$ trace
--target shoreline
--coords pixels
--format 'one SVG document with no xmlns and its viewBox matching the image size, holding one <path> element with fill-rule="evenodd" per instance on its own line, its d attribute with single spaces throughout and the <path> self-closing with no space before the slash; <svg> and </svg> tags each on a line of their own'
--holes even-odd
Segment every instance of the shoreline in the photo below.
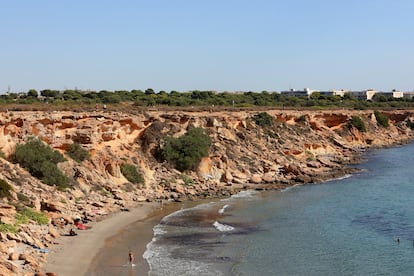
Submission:
<svg viewBox="0 0 414 276">
<path fill-rule="evenodd" d="M 84 231 L 77 231 L 78 235 L 76 237 L 64 236 L 59 237 L 56 244 L 51 247 L 51 251 L 48 255 L 46 261 L 43 265 L 42 270 L 46 272 L 53 272 L 60 276 L 85 275 L 104 275 L 102 274 L 96 274 L 97 260 L 100 256 L 102 249 L 107 248 L 108 244 L 116 240 L 117 236 L 133 225 L 139 224 L 144 228 L 151 233 L 139 239 L 138 244 L 139 250 L 134 251 L 135 261 L 138 267 L 134 269 L 134 275 L 148 275 L 149 269 L 148 263 L 142 256 L 146 249 L 146 245 L 152 240 L 153 234 L 153 226 L 157 224 L 163 217 L 179 209 L 177 206 L 190 202 L 194 204 L 199 204 L 204 200 L 218 199 L 222 197 L 214 197 L 212 198 L 198 198 L 194 201 L 174 202 L 169 202 L 160 209 L 158 202 L 145 202 L 131 208 L 129 212 L 119 212 L 111 213 L 100 221 L 90 223 L 91 229 Z M 355 173 L 354 168 L 348 166 L 362 163 L 365 160 L 356 152 L 357 161 L 344 166 L 352 171 L 339 170 L 335 172 L 333 177 L 323 179 L 320 183 L 325 183 L 333 180 L 351 175 Z M 250 184 L 243 187 L 261 192 L 283 190 L 281 186 L 268 189 L 264 189 L 258 188 L 262 185 L 254 185 Z M 377 150 L 397 146 L 402 146 L 411 143 L 411 140 L 398 143 L 388 147 L 387 146 L 368 148 L 371 150 Z M 303 185 L 314 184 L 315 182 L 308 183 L 291 183 L 283 188 L 290 188 L 297 185 Z M 266 186 L 272 186 L 272 184 L 263 184 Z M 229 196 L 223 196 L 224 199 Z"/>
<path fill-rule="evenodd" d="M 57 243 L 50 248 L 52 252 L 48 253 L 47 259 L 42 268 L 44 272 L 53 272 L 60 276 L 86 275 L 94 259 L 105 246 L 106 241 L 133 223 L 144 220 L 150 216 L 157 207 L 158 203 L 143 203 L 132 208 L 127 212 L 119 212 L 110 214 L 109 216 L 100 221 L 88 224 L 93 228 L 83 231 L 79 230 L 77 236 L 62 236 L 58 238 Z"/>
<path fill-rule="evenodd" d="M 122 271 L 129 271 L 130 274 L 141 276 L 148 275 L 150 269 L 149 265 L 143 256 L 147 246 L 152 240 L 154 235 L 153 230 L 154 226 L 158 224 L 164 217 L 178 210 L 183 206 L 179 203 L 173 202 L 166 202 L 162 207 L 157 203 L 154 204 L 154 208 L 148 213 L 146 217 L 140 220 L 134 221 L 114 232 L 104 240 L 104 245 L 92 259 L 85 275 L 91 276 L 118 275 Z M 127 255 L 128 251 L 132 251 L 134 255 L 134 261 L 135 267 L 131 270 L 127 263 Z M 124 242 L 129 241 L 128 244 Z"/>
</svg>

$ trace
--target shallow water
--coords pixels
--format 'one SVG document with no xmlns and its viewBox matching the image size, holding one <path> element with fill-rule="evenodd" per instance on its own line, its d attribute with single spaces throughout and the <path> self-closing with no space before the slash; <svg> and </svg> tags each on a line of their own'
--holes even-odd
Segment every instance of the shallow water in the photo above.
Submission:
<svg viewBox="0 0 414 276">
<path fill-rule="evenodd" d="M 150 275 L 410 275 L 414 270 L 414 214 L 411 210 L 414 206 L 414 144 L 401 147 L 375 151 L 367 154 L 368 161 L 358 166 L 364 170 L 348 178 L 315 185 L 296 186 L 281 192 L 246 192 L 228 199 L 202 204 L 192 208 L 183 209 L 164 218 L 154 229 L 154 237 L 144 255 L 150 266 Z M 399 244 L 394 240 L 401 239 Z"/>
</svg>

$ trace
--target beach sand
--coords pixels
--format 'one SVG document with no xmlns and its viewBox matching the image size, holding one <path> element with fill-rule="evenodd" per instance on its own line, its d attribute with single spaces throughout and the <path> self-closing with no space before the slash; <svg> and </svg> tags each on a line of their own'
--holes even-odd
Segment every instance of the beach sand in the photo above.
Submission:
<svg viewBox="0 0 414 276">
<path fill-rule="evenodd" d="M 47 262 L 43 267 L 43 271 L 56 273 L 60 276 L 87 275 L 91 275 L 89 271 L 92 263 L 94 259 L 106 245 L 107 240 L 135 222 L 143 220 L 149 216 L 160 207 L 157 203 L 143 203 L 142 205 L 132 209 L 128 212 L 121 212 L 110 215 L 102 221 L 87 224 L 93 227 L 85 231 L 77 230 L 78 236 L 62 236 L 57 240 L 57 244 L 53 246 L 47 258 Z M 143 250 L 141 256 L 145 249 L 145 245 L 152 240 L 152 229 L 146 229 L 147 235 L 142 235 L 142 240 L 139 241 Z M 141 266 L 135 275 L 147 275 L 148 271 L 148 267 Z M 135 251 L 135 259 L 141 258 Z M 125 252 L 125 260 L 129 252 Z"/>
<path fill-rule="evenodd" d="M 171 202 L 164 205 L 162 209 L 160 205 L 158 205 L 151 211 L 146 218 L 132 223 L 119 231 L 105 241 L 105 245 L 94 258 L 86 275 L 91 276 L 133 275 L 148 275 L 149 267 L 147 262 L 143 257 L 147 244 L 150 243 L 153 237 L 153 227 L 159 223 L 165 216 L 181 208 L 183 204 Z M 132 268 L 128 265 L 127 257 L 130 250 L 134 253 L 134 263 L 136 266 Z"/>
</svg>

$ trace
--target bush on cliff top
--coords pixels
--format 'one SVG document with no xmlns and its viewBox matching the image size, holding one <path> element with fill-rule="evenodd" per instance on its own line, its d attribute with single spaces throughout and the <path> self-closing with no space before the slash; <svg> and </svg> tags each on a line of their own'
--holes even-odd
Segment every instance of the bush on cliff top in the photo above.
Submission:
<svg viewBox="0 0 414 276">
<path fill-rule="evenodd" d="M 123 163 L 120 168 L 122 173 L 128 181 L 135 184 L 144 183 L 144 179 L 137 169 L 133 164 Z"/>
<path fill-rule="evenodd" d="M 39 179 L 43 182 L 49 185 L 55 185 L 61 188 L 67 187 L 69 180 L 58 168 L 56 164 L 65 161 L 65 159 L 59 152 L 54 150 L 39 140 L 31 137 L 26 143 L 17 145 L 14 153 L 12 156 L 12 160 L 16 163 L 20 164 L 23 168 L 27 169 L 31 175 Z"/>
<path fill-rule="evenodd" d="M 180 171 L 191 170 L 195 170 L 198 166 L 200 162 L 202 157 L 208 156 L 211 141 L 209 136 L 205 134 L 203 128 L 191 128 L 182 136 L 177 138 L 171 137 L 166 137 L 164 141 L 165 142 L 162 148 L 162 155 L 165 160 L 174 165 L 174 167 Z"/>
<path fill-rule="evenodd" d="M 79 163 L 87 159 L 89 159 L 90 155 L 88 151 L 84 149 L 83 149 L 81 145 L 77 143 L 73 143 L 75 144 L 72 144 L 67 152 L 68 155 L 74 160 Z"/>
<path fill-rule="evenodd" d="M 264 127 L 268 126 L 272 126 L 274 121 L 272 116 L 265 112 L 260 112 L 262 113 L 255 114 L 253 117 L 254 122 L 258 125 Z"/>
</svg>

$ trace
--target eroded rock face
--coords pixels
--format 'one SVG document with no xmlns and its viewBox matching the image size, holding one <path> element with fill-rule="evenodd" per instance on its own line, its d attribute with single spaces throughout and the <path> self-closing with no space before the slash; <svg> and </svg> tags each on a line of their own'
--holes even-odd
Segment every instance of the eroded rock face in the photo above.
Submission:
<svg viewBox="0 0 414 276">
<path fill-rule="evenodd" d="M 41 226 L 31 222 L 16 233 L 0 234 L 1 245 L 0 252 L 9 261 L 0 263 L 0 271 L 13 271 L 23 269 L 13 266 L 17 255 L 10 256 L 11 248 L 20 245 L 27 245 L 27 250 L 21 258 L 27 271 L 38 271 L 41 262 L 31 253 L 32 247 L 46 248 L 52 244 L 54 239 L 67 232 L 74 219 L 96 220 L 112 212 L 135 205 L 139 202 L 166 199 L 178 201 L 197 198 L 229 195 L 246 188 L 260 189 L 278 189 L 297 183 L 318 182 L 347 173 L 349 169 L 343 166 L 358 160 L 358 149 L 375 146 L 386 146 L 411 140 L 412 132 L 405 123 L 414 118 L 410 111 L 396 111 L 383 113 L 390 118 L 390 127 L 386 129 L 378 127 L 372 111 L 291 111 L 267 110 L 268 114 L 275 119 L 274 125 L 265 127 L 257 126 L 251 118 L 259 112 L 252 111 L 207 113 L 150 111 L 134 115 L 130 114 L 102 112 L 24 112 L 0 113 L 0 150 L 8 157 L 16 145 L 24 142 L 28 136 L 36 136 L 66 156 L 67 161 L 58 164 L 59 169 L 70 178 L 71 188 L 64 191 L 44 184 L 19 166 L 0 157 L 0 178 L 6 180 L 13 188 L 11 196 L 0 200 L 0 219 L 3 223 L 14 224 L 16 211 L 12 203 L 18 202 L 48 216 L 50 224 Z M 212 140 L 209 155 L 202 159 L 196 172 L 179 172 L 160 159 L 159 152 L 163 138 L 167 135 L 177 137 L 185 133 L 189 127 L 202 127 Z M 145 184 L 131 184 L 123 175 L 120 168 L 123 163 L 135 164 L 145 180 Z M 91 154 L 89 159 L 78 164 L 65 153 L 73 143 L 78 143 Z M 350 124 L 351 116 L 359 116 L 364 122 L 368 131 L 360 132 Z"/>
</svg>

